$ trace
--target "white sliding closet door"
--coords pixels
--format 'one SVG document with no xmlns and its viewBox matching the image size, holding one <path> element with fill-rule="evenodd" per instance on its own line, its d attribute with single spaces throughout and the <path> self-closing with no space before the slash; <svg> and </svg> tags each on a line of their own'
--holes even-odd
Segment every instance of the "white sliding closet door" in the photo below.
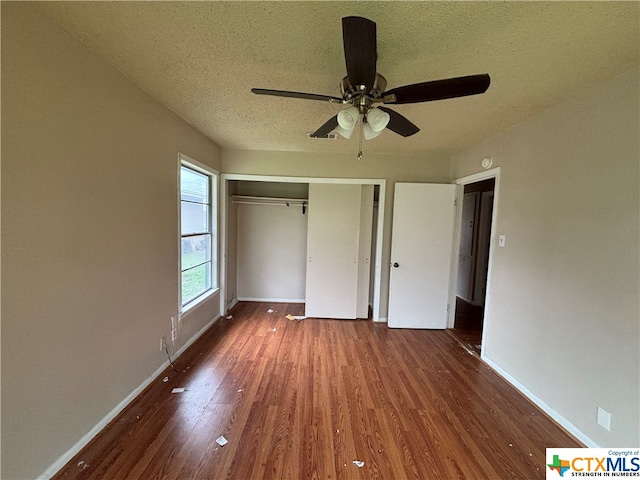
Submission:
<svg viewBox="0 0 640 480">
<path fill-rule="evenodd" d="M 326 318 L 355 319 L 357 315 L 360 240 L 359 235 L 361 219 L 362 185 L 340 184 L 323 184 L 311 183 L 309 187 L 309 197 L 307 242 L 306 317 Z"/>
</svg>

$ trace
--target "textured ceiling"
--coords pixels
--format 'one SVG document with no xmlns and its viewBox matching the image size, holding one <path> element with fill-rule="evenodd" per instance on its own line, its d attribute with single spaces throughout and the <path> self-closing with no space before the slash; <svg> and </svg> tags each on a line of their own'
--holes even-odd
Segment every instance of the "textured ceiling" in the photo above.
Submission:
<svg viewBox="0 0 640 480">
<path fill-rule="evenodd" d="M 346 74 L 342 46 L 341 17 L 351 15 L 363 16 L 377 22 L 378 71 L 387 78 L 388 88 L 435 79 L 489 72 L 493 83 L 484 95 L 419 104 L 391 106 L 422 129 L 418 134 L 405 139 L 386 129 L 380 137 L 366 142 L 366 152 L 406 154 L 451 153 L 479 142 L 598 83 L 639 64 L 640 3 L 634 2 L 169 2 L 38 2 L 39 9 L 57 22 L 159 101 L 225 149 L 350 152 L 358 150 L 356 134 L 349 140 L 313 140 L 305 137 L 342 108 L 339 104 L 253 95 L 251 87 L 289 90 L 340 96 L 339 83 Z"/>
</svg>

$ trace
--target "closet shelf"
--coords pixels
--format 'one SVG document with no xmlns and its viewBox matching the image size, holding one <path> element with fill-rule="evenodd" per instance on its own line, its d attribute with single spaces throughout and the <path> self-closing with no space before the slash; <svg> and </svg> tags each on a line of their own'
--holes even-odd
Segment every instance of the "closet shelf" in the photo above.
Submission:
<svg viewBox="0 0 640 480">
<path fill-rule="evenodd" d="M 306 206 L 308 203 L 308 199 L 272 197 L 246 196 L 239 195 L 232 195 L 231 197 L 234 204 L 264 205 L 285 206 Z"/>
</svg>

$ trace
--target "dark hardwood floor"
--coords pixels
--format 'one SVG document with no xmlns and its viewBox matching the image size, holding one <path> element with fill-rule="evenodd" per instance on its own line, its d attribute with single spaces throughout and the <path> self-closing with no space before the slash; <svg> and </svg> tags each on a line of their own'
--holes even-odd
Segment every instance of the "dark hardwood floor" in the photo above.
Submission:
<svg viewBox="0 0 640 480">
<path fill-rule="evenodd" d="M 60 479 L 305 479 L 541 479 L 545 477 L 545 447 L 579 447 L 576 441 L 444 331 L 388 329 L 386 325 L 363 321 L 305 319 L 300 321 L 286 319 L 285 314 L 301 315 L 302 305 L 240 303 L 232 312 L 234 319 L 221 319 L 175 362 L 178 374 L 170 367 L 53 478 Z M 171 394 L 173 387 L 186 387 L 185 393 Z M 221 435 L 229 441 L 224 447 L 215 442 Z"/>
</svg>

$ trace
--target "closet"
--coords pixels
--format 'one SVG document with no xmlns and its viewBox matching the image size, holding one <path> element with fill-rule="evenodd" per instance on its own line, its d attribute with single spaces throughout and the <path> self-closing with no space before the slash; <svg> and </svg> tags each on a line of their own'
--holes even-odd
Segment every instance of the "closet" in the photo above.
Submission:
<svg viewBox="0 0 640 480">
<path fill-rule="evenodd" d="M 370 290 L 373 264 L 372 245 L 375 186 L 343 183 L 297 183 L 250 181 L 228 181 L 227 242 L 227 282 L 235 282 L 231 289 L 239 300 L 305 303 L 306 316 L 320 318 L 340 318 L 345 319 L 368 318 L 371 298 Z"/>
</svg>

